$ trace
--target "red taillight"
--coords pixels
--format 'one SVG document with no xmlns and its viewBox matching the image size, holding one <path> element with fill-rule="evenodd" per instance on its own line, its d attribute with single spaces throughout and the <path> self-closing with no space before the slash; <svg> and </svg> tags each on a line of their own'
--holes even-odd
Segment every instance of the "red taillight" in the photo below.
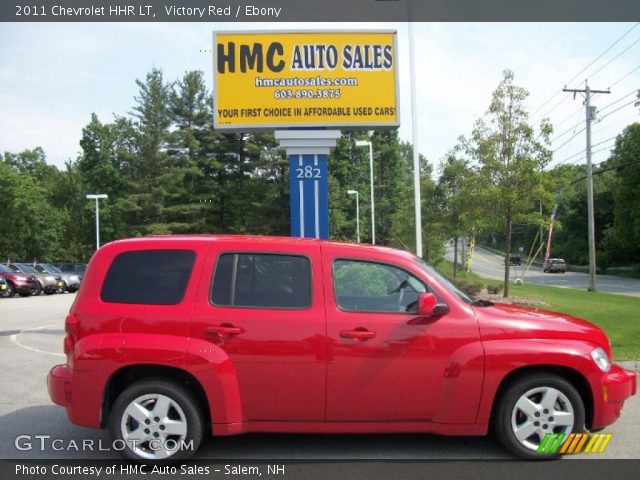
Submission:
<svg viewBox="0 0 640 480">
<path fill-rule="evenodd" d="M 72 337 L 68 336 L 66 336 L 64 340 L 63 347 L 64 345 L 64 351 L 65 355 L 67 355 L 72 351 L 74 342 L 73 341 Z"/>
<path fill-rule="evenodd" d="M 69 314 L 66 318 L 65 323 L 65 331 L 67 334 L 64 340 L 63 346 L 65 355 L 69 355 L 73 351 L 73 347 L 75 343 L 78 332 L 78 327 L 79 327 L 77 318 L 73 314 Z"/>
<path fill-rule="evenodd" d="M 66 318 L 65 325 L 65 332 L 70 335 L 76 335 L 78 332 L 78 323 L 77 319 L 73 314 L 69 314 Z"/>
</svg>

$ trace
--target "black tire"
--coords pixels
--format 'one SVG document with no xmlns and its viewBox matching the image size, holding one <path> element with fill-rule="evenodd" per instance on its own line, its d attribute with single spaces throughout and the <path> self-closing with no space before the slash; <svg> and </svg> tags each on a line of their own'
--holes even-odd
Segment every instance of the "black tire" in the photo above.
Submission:
<svg viewBox="0 0 640 480">
<path fill-rule="evenodd" d="M 15 288 L 11 282 L 7 280 L 7 287 L 2 293 L 2 297 L 6 298 L 10 298 L 14 296 L 15 292 Z"/>
<path fill-rule="evenodd" d="M 36 282 L 36 286 L 35 290 L 31 291 L 31 296 L 38 296 L 40 295 L 42 291 L 42 287 L 39 282 Z M 27 296 L 29 295 L 24 295 Z"/>
<path fill-rule="evenodd" d="M 585 430 L 585 411 L 583 402 L 579 394 L 572 384 L 563 378 L 553 374 L 530 374 L 520 378 L 508 385 L 497 399 L 492 418 L 492 428 L 497 438 L 504 447 L 516 456 L 526 459 L 554 459 L 560 457 L 559 448 L 553 453 L 538 453 L 537 449 L 543 438 L 542 434 L 582 432 Z M 516 405 L 521 398 L 533 399 L 532 404 L 537 406 L 535 399 L 540 398 L 540 410 L 528 417 Z M 559 392 L 552 411 L 542 410 L 542 397 L 546 390 L 551 393 Z M 533 428 L 538 423 L 536 427 L 537 432 L 532 432 L 530 436 L 521 440 L 516 437 L 512 420 L 516 427 L 520 425 L 520 431 L 526 431 L 524 427 L 530 424 L 529 428 Z M 572 425 L 555 425 L 552 414 L 568 416 L 571 410 L 573 415 Z M 534 393 L 539 389 L 540 393 Z"/>
<path fill-rule="evenodd" d="M 137 382 L 124 390 L 115 401 L 109 419 L 109 427 L 114 440 L 118 440 L 118 443 L 124 442 L 126 448 L 121 450 L 123 455 L 129 459 L 161 463 L 188 458 L 199 448 L 203 435 L 203 425 L 202 414 L 199 404 L 193 395 L 180 384 L 160 379 L 149 379 Z M 154 400 L 154 396 L 168 397 L 174 404 L 168 409 L 165 419 L 154 421 L 156 417 L 148 419 L 151 423 L 145 433 L 149 433 L 156 428 L 154 435 L 158 438 L 159 429 L 164 430 L 162 422 L 167 419 L 177 421 L 181 423 L 186 422 L 186 433 L 183 440 L 187 445 L 192 444 L 190 448 L 177 449 L 166 457 L 156 457 L 149 442 L 140 441 L 137 453 L 130 447 L 135 446 L 134 441 L 126 442 L 123 433 L 123 428 L 134 427 L 137 422 L 138 428 L 144 428 L 143 424 L 136 421 L 125 413 L 130 404 L 135 400 L 147 402 L 150 407 L 149 413 L 150 415 L 157 404 Z M 151 398 L 145 400 L 146 396 Z"/>
</svg>

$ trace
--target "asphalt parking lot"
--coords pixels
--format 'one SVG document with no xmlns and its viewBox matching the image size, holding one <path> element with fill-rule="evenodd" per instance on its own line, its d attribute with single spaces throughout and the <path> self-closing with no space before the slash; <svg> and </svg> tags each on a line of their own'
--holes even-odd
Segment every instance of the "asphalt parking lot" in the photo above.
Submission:
<svg viewBox="0 0 640 480">
<path fill-rule="evenodd" d="M 110 442 L 107 432 L 75 426 L 69 422 L 64 409 L 50 403 L 46 388 L 46 374 L 53 365 L 64 362 L 62 351 L 64 318 L 76 294 L 57 294 L 52 296 L 0 299 L 0 355 L 3 365 L 0 375 L 1 394 L 0 399 L 0 459 L 118 459 L 119 453 L 108 450 Z M 446 437 L 430 435 L 280 435 L 252 434 L 246 435 L 206 439 L 195 458 L 214 460 L 219 459 L 255 460 L 260 459 L 319 460 L 323 459 L 356 460 L 511 459 L 491 437 Z M 614 434 L 608 449 L 597 458 L 640 458 L 640 435 L 637 428 L 640 423 L 640 396 L 636 395 L 627 402 L 622 419 L 603 432 Z M 86 440 L 93 440 L 93 450 L 83 451 L 68 447 L 74 443 L 80 444 Z M 28 440 L 18 440 L 22 449 L 16 448 L 16 438 L 22 435 L 30 436 L 31 449 L 26 449 Z M 52 439 L 63 439 L 56 444 L 63 450 L 54 450 L 51 445 Z M 573 455 L 564 458 L 595 458 L 595 455 Z M 51 436 L 41 439 L 35 435 Z"/>
</svg>

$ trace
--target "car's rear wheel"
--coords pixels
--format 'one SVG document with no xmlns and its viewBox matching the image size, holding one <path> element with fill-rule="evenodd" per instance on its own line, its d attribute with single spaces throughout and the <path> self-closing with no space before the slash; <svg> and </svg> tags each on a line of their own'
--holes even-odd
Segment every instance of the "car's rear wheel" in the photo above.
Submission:
<svg viewBox="0 0 640 480">
<path fill-rule="evenodd" d="M 188 458 L 197 450 L 203 435 L 203 423 L 201 413 L 197 402 L 191 393 L 179 384 L 159 379 L 152 379 L 138 382 L 124 390 L 116 400 L 110 418 L 110 428 L 114 438 L 123 442 L 124 449 L 122 451 L 127 458 L 139 460 L 162 461 Z"/>
<path fill-rule="evenodd" d="M 521 378 L 509 385 L 500 397 L 493 416 L 493 427 L 498 440 L 512 453 L 522 458 L 533 459 L 556 458 L 560 456 L 558 448 L 547 449 L 550 440 L 562 442 L 560 435 L 564 435 L 563 439 L 570 433 L 584 431 L 585 421 L 585 413 L 583 401 L 574 387 L 563 378 L 552 374 L 536 374 Z M 553 438 L 548 435 L 558 435 Z"/>
</svg>

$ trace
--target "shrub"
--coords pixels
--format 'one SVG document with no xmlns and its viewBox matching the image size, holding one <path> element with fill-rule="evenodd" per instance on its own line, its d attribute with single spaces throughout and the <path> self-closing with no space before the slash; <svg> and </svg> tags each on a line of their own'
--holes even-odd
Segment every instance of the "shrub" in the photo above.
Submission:
<svg viewBox="0 0 640 480">
<path fill-rule="evenodd" d="M 468 280 L 460 279 L 461 280 L 456 280 L 455 285 L 461 290 L 467 294 L 471 296 L 475 296 L 479 294 L 483 290 L 484 286 L 480 283 L 474 282 Z"/>
</svg>

